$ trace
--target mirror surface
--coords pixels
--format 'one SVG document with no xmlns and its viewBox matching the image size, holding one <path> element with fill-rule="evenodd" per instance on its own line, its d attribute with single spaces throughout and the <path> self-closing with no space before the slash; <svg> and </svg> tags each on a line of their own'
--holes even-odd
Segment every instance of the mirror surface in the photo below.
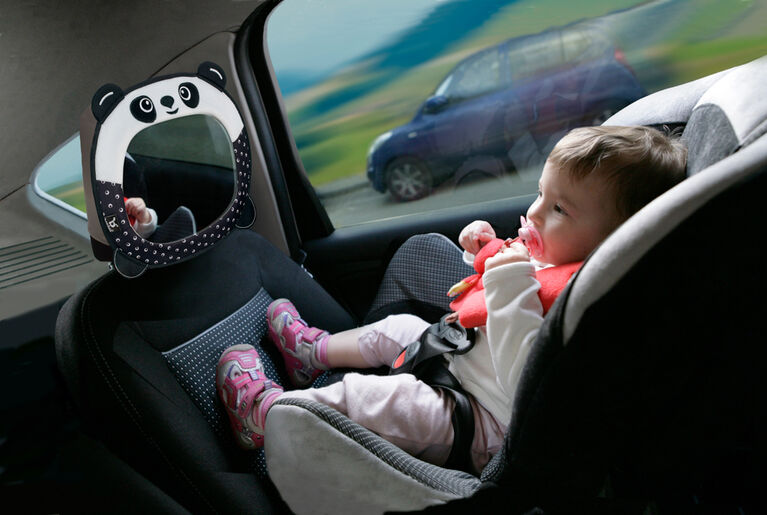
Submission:
<svg viewBox="0 0 767 515">
<path fill-rule="evenodd" d="M 218 219 L 226 210 L 234 196 L 236 171 L 231 141 L 225 129 L 217 119 L 206 115 L 194 115 L 171 120 L 148 127 L 137 134 L 130 143 L 124 163 L 123 184 L 128 214 L 136 214 L 133 207 L 139 199 L 156 214 L 157 228 L 138 226 L 141 220 L 129 219 L 140 236 L 152 242 L 169 242 L 182 239 L 200 231 Z M 147 214 L 139 214 L 140 219 L 146 219 Z"/>
</svg>

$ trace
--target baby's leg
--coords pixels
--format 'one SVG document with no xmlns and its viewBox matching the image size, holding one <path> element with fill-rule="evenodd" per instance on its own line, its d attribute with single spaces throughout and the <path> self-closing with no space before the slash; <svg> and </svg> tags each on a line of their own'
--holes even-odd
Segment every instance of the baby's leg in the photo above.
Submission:
<svg viewBox="0 0 767 515">
<path fill-rule="evenodd" d="M 444 465 L 452 449 L 453 437 L 452 415 L 454 407 L 453 397 L 441 390 L 430 387 L 410 374 L 402 374 L 391 376 L 366 375 L 351 373 L 345 375 L 342 381 L 320 388 L 285 392 L 280 398 L 294 398 L 312 400 L 329 406 L 415 457 L 436 465 Z M 503 445 L 506 427 L 473 398 L 469 395 L 474 417 L 474 434 L 470 449 L 471 466 L 475 474 L 479 475 L 493 455 L 500 451 Z"/>
<path fill-rule="evenodd" d="M 404 347 L 418 338 L 430 324 L 412 315 L 394 315 L 369 325 L 330 335 L 327 331 L 310 326 L 301 318 L 294 305 L 286 299 L 278 299 L 271 303 L 267 311 L 267 321 L 270 337 L 282 353 L 289 376 L 294 385 L 300 387 L 308 386 L 323 370 L 345 367 L 356 368 L 366 368 L 390 365 Z"/>
<path fill-rule="evenodd" d="M 451 420 L 454 402 L 450 395 L 434 389 L 409 374 L 389 376 L 366 375 L 351 373 L 345 375 L 342 381 L 323 388 L 285 392 L 281 398 L 296 398 L 312 400 L 333 408 L 419 459 L 438 465 L 444 464 L 452 448 L 453 432 Z"/>
<path fill-rule="evenodd" d="M 362 327 L 357 335 L 357 346 L 359 354 L 369 367 L 390 366 L 403 349 L 412 342 L 417 341 L 422 334 L 431 324 L 414 315 L 406 314 L 389 315 L 384 319 Z"/>
<path fill-rule="evenodd" d="M 419 339 L 421 335 L 431 324 L 413 315 L 405 314 L 389 315 L 383 320 L 364 326 L 330 335 L 328 339 L 317 345 L 325 345 L 323 364 L 330 368 L 356 368 L 360 369 L 384 366 L 390 366 L 395 359 L 407 345 Z"/>
</svg>

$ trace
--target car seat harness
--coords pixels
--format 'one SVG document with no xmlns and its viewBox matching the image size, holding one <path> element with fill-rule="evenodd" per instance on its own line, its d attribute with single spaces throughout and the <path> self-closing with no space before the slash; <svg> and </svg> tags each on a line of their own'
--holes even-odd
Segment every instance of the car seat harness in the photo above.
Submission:
<svg viewBox="0 0 767 515">
<path fill-rule="evenodd" d="M 453 445 L 444 467 L 461 470 L 470 470 L 471 462 L 471 446 L 474 435 L 474 416 L 472 407 L 468 397 L 457 378 L 448 370 L 445 356 L 452 354 L 464 354 L 474 347 L 475 334 L 473 329 L 466 329 L 457 322 L 446 322 L 447 314 L 437 323 L 433 324 L 422 334 L 418 340 L 408 345 L 397 357 L 391 365 L 390 374 L 410 373 L 431 387 L 446 390 L 453 396 L 455 403 L 452 419 L 454 434 Z"/>
</svg>

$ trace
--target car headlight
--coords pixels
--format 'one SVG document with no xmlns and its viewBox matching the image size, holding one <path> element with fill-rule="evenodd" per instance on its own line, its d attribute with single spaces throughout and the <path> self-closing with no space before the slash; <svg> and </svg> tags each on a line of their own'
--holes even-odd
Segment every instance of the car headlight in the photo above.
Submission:
<svg viewBox="0 0 767 515">
<path fill-rule="evenodd" d="M 392 136 L 392 131 L 387 131 L 376 138 L 372 143 L 369 148 L 367 156 L 368 158 L 386 141 Z"/>
</svg>

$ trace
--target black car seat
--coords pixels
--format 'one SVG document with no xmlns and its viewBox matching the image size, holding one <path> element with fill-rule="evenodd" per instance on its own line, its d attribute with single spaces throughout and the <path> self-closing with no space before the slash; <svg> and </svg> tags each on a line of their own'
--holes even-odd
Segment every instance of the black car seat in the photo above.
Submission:
<svg viewBox="0 0 767 515">
<path fill-rule="evenodd" d="M 110 271 L 72 296 L 59 313 L 56 331 L 57 358 L 86 430 L 101 441 L 138 474 L 152 483 L 151 500 L 169 499 L 154 508 L 162 512 L 180 507 L 191 512 L 283 512 L 287 509 L 266 476 L 263 452 L 247 453 L 237 448 L 214 388 L 215 365 L 223 349 L 234 343 L 250 343 L 258 347 L 266 331 L 265 310 L 272 298 L 291 297 L 309 322 L 322 323 L 332 332 L 348 328 L 354 324 L 353 318 L 300 267 L 253 231 L 245 230 L 255 214 L 247 194 L 250 176 L 250 151 L 246 131 L 234 104 L 224 90 L 223 70 L 207 62 L 194 74 L 155 78 L 125 91 L 109 84 L 96 93 L 92 110 L 97 122 L 95 131 L 82 131 L 84 175 L 91 235 L 95 254 L 110 262 Z M 232 171 L 233 195 L 221 218 L 172 242 L 143 240 L 128 229 L 121 192 L 123 156 L 132 136 L 146 126 L 169 118 L 202 113 L 218 121 L 230 135 L 237 164 Z M 273 363 L 273 350 L 261 348 L 268 375 L 283 384 L 287 382 Z M 117 501 L 103 509 L 123 511 L 132 499 L 102 499 L 96 491 L 93 500 Z M 163 113 L 170 103 L 182 109 L 174 114 Z M 186 83 L 197 87 L 195 96 L 182 88 Z M 155 119 L 146 114 L 154 104 Z M 151 102 L 136 103 L 146 96 Z"/>
<path fill-rule="evenodd" d="M 689 153 L 687 179 L 645 207 L 619 228 L 592 254 L 548 314 L 527 363 L 502 452 L 493 457 L 480 478 L 420 462 L 333 410 L 307 400 L 277 400 L 266 423 L 266 455 L 270 476 L 288 504 L 296 513 L 332 513 L 430 510 L 463 513 L 480 508 L 499 508 L 511 513 L 762 513 L 767 506 L 762 490 L 767 468 L 767 361 L 763 293 L 767 285 L 767 274 L 758 259 L 764 246 L 764 198 L 767 192 L 767 97 L 763 92 L 767 63 L 765 58 L 645 97 L 611 117 L 606 124 L 681 127 Z"/>
</svg>

